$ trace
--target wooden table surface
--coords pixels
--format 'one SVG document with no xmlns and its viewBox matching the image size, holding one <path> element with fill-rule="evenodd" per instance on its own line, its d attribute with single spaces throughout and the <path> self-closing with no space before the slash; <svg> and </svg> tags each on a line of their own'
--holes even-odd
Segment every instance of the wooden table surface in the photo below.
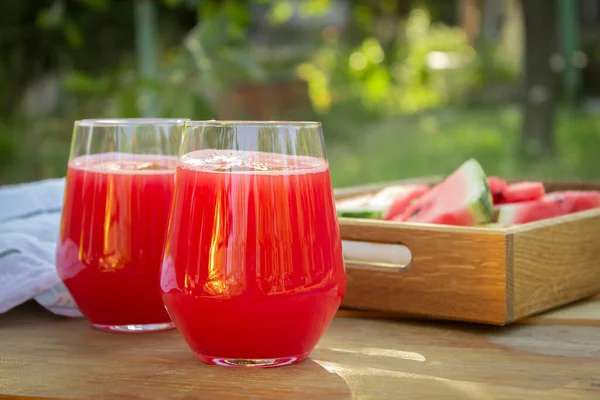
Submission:
<svg viewBox="0 0 600 400">
<path fill-rule="evenodd" d="M 367 312 L 340 311 L 309 360 L 297 365 L 270 369 L 249 369 L 208 366 L 197 360 L 176 331 L 140 335 L 105 333 L 94 330 L 84 321 L 56 317 L 36 306 L 29 304 L 0 316 L 0 388 L 1 398 L 47 397 L 51 398 L 160 399 L 514 399 L 600 399 L 600 296 L 585 303 L 506 327 L 488 327 L 470 324 L 416 321 Z"/>
</svg>

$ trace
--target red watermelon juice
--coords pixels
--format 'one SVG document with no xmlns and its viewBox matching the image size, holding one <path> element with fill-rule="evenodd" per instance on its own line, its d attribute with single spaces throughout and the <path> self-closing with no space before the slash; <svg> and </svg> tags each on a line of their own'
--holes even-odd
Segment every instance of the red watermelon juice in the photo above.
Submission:
<svg viewBox="0 0 600 400">
<path fill-rule="evenodd" d="M 301 362 L 312 351 L 337 311 L 345 291 L 346 283 L 341 244 L 327 161 L 317 158 L 225 150 L 200 150 L 185 155 L 178 166 L 175 196 L 166 248 L 161 281 L 164 302 L 177 327 L 191 348 L 202 361 L 213 364 L 274 366 Z"/>
<path fill-rule="evenodd" d="M 67 172 L 65 198 L 60 235 L 57 251 L 57 270 L 61 278 L 86 318 L 97 328 L 110 331 L 136 331 L 165 329 L 174 327 L 162 302 L 159 284 L 159 276 L 169 212 L 173 192 L 176 157 L 109 153 L 77 157 L 70 161 Z"/>
</svg>

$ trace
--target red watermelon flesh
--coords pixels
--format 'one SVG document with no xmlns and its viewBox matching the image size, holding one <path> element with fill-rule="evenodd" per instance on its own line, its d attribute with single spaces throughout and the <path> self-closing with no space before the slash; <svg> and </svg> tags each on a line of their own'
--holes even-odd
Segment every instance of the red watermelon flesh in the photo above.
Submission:
<svg viewBox="0 0 600 400">
<path fill-rule="evenodd" d="M 471 226 L 476 224 L 473 217 L 472 213 L 467 209 L 462 209 L 454 212 L 442 213 L 432 217 L 428 222 L 431 223 L 447 225 L 467 226 Z"/>
<path fill-rule="evenodd" d="M 491 221 L 493 214 L 492 198 L 484 171 L 476 160 L 470 159 L 463 164 L 442 182 L 435 186 L 405 209 L 403 213 L 395 217 L 393 221 L 430 223 L 459 225 L 475 225 Z"/>
<path fill-rule="evenodd" d="M 489 188 L 492 195 L 495 203 L 501 198 L 503 190 L 508 186 L 507 182 L 499 177 L 492 176 L 487 178 Z"/>
<path fill-rule="evenodd" d="M 563 191 L 561 192 L 553 192 L 548 194 L 545 198 L 555 199 L 559 200 L 565 213 L 570 213 L 582 211 L 596 208 L 600 208 L 600 192 L 594 191 Z"/>
<path fill-rule="evenodd" d="M 448 211 L 446 212 L 437 210 L 435 204 L 435 199 L 432 197 L 429 201 L 421 197 L 420 199 L 411 204 L 411 205 L 404 213 L 393 218 L 394 221 L 409 222 L 417 222 L 448 225 L 467 226 L 477 225 L 479 223 L 477 219 L 468 208 L 458 208 L 452 211 Z M 424 212 L 419 212 L 421 209 L 430 207 L 430 209 Z"/>
<path fill-rule="evenodd" d="M 397 216 L 403 213 L 412 202 L 425 194 L 429 190 L 429 186 L 424 184 L 417 184 L 415 185 L 405 185 L 392 187 L 382 190 L 379 194 L 389 193 L 393 196 L 393 200 L 387 212 L 384 216 L 384 219 L 392 220 Z"/>
<path fill-rule="evenodd" d="M 560 216 L 566 214 L 562 206 L 562 202 L 556 198 L 542 198 L 544 199 L 533 200 L 507 204 L 503 204 L 496 207 L 497 213 L 497 223 L 506 225 L 521 224 Z"/>
<path fill-rule="evenodd" d="M 502 190 L 501 196 L 497 202 L 497 204 L 501 204 L 521 202 L 541 199 L 545 194 L 545 189 L 543 183 L 530 181 L 524 181 L 508 185 L 508 186 Z"/>
</svg>

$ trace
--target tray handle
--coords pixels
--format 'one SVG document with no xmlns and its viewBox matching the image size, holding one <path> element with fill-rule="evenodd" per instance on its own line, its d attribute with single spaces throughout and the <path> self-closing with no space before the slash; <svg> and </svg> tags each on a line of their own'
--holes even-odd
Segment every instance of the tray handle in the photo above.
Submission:
<svg viewBox="0 0 600 400">
<path fill-rule="evenodd" d="M 411 251 L 405 245 L 394 243 L 380 243 L 352 240 L 342 240 L 343 255 L 347 268 L 376 269 L 390 271 L 388 270 L 404 271 L 410 266 L 412 259 Z"/>
</svg>

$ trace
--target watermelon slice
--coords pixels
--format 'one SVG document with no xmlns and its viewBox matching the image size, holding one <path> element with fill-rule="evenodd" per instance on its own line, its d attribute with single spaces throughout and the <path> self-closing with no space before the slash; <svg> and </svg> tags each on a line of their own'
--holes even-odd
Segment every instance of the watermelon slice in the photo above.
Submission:
<svg viewBox="0 0 600 400">
<path fill-rule="evenodd" d="M 403 213 L 410 204 L 415 200 L 419 198 L 429 190 L 429 186 L 425 184 L 416 184 L 414 185 L 404 185 L 392 186 L 382 190 L 379 192 L 372 198 L 371 205 L 375 207 L 382 206 L 387 208 L 387 212 L 384 213 L 383 218 L 389 220 Z"/>
<path fill-rule="evenodd" d="M 336 208 L 338 216 L 342 217 L 359 218 L 384 219 L 392 219 L 392 216 L 397 215 L 404 211 L 409 204 L 414 200 L 418 198 L 429 190 L 429 186 L 424 184 L 418 184 L 416 185 L 402 185 L 392 186 L 382 189 L 374 195 L 362 195 L 346 199 L 336 202 Z"/>
<path fill-rule="evenodd" d="M 506 181 L 498 177 L 493 176 L 487 178 L 488 183 L 494 202 L 495 203 L 501 199 L 503 190 L 505 190 L 508 185 Z"/>
<path fill-rule="evenodd" d="M 543 183 L 530 181 L 524 181 L 509 185 L 503 190 L 501 196 L 496 203 L 500 204 L 511 203 L 541 199 L 545 194 L 545 189 Z"/>
<path fill-rule="evenodd" d="M 394 218 L 395 221 L 430 223 L 459 225 L 475 225 L 492 221 L 493 214 L 493 202 L 485 174 L 480 164 L 473 158 L 464 163 L 453 173 L 442 182 L 431 189 L 408 207 L 402 214 Z"/>
<path fill-rule="evenodd" d="M 506 225 L 517 224 L 522 224 L 560 216 L 565 214 L 560 200 L 555 198 L 545 198 L 541 199 L 500 205 L 496 207 L 497 213 L 497 223 Z"/>
<path fill-rule="evenodd" d="M 440 213 L 431 217 L 427 222 L 435 224 L 452 225 L 465 226 L 469 226 L 474 225 L 473 218 L 471 211 L 467 207 L 462 209 L 454 212 Z"/>
<path fill-rule="evenodd" d="M 380 219 L 383 217 L 384 209 L 375 209 L 370 204 L 370 200 L 372 199 L 372 195 L 361 195 L 336 202 L 336 212 L 339 217 Z"/>
<path fill-rule="evenodd" d="M 563 191 L 561 192 L 552 192 L 546 195 L 546 198 L 559 200 L 565 213 L 572 213 L 596 208 L 600 208 L 600 192 L 594 191 Z"/>
</svg>

